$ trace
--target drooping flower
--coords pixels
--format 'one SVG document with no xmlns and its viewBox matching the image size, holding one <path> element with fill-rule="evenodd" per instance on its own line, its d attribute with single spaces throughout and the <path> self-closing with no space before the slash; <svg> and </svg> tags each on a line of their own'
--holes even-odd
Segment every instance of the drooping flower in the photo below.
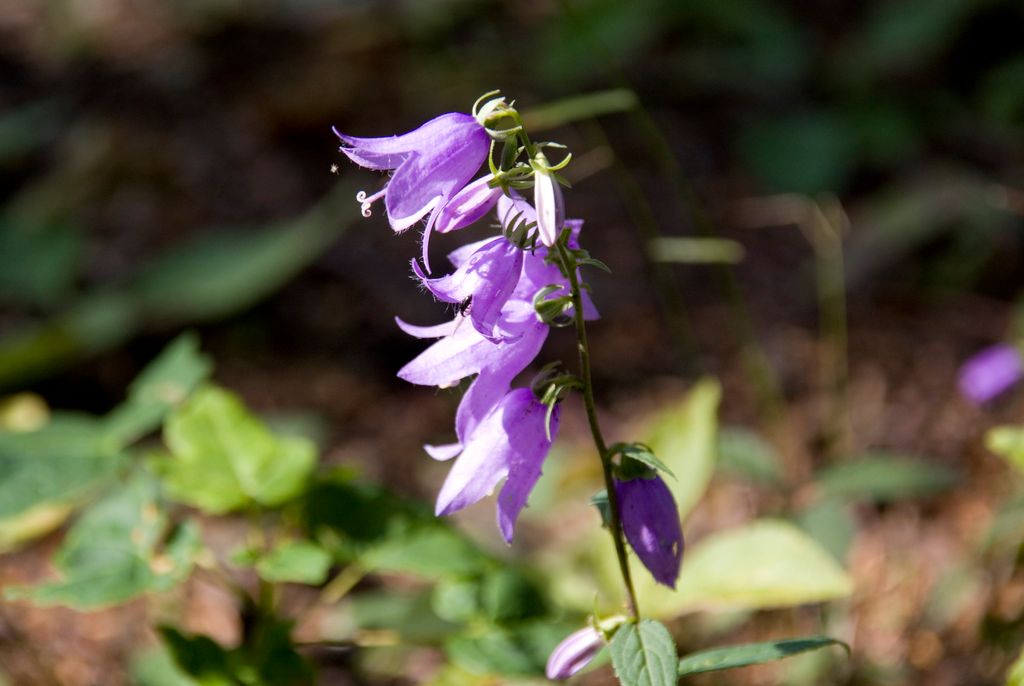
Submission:
<svg viewBox="0 0 1024 686">
<path fill-rule="evenodd" d="M 464 304 L 474 328 L 489 340 L 499 340 L 503 337 L 497 323 L 501 311 L 519 282 L 522 270 L 523 252 L 503 237 L 499 236 L 484 243 L 450 275 L 435 279 L 429 279 L 423 274 L 415 260 L 412 262 L 414 271 L 425 287 L 437 298 L 446 302 Z"/>
<path fill-rule="evenodd" d="M 1010 388 L 1024 377 L 1024 363 L 1020 350 L 1014 345 L 1000 343 L 983 349 L 967 360 L 961 367 L 959 372 L 958 385 L 961 392 L 971 402 L 980 405 L 990 401 Z"/>
<path fill-rule="evenodd" d="M 557 431 L 559 410 L 555 408 L 551 416 L 549 438 L 546 428 L 546 407 L 538 401 L 530 388 L 518 388 L 507 393 L 490 413 L 467 436 L 461 453 L 455 461 L 438 495 L 435 511 L 438 516 L 453 513 L 479 501 L 491 493 L 502 479 L 506 481 L 498 496 L 497 509 L 498 526 L 506 541 L 511 541 L 516 521 L 541 473 L 542 465 Z"/>
<path fill-rule="evenodd" d="M 658 583 L 674 588 L 680 569 L 684 547 L 684 541 L 675 500 L 667 486 L 659 476 L 648 478 L 642 477 L 624 481 L 615 480 L 615 485 L 621 516 L 622 526 L 627 540 L 641 561 Z"/>
<path fill-rule="evenodd" d="M 477 221 L 493 208 L 498 199 L 502 194 L 502 189 L 498 187 L 491 187 L 490 183 L 494 178 L 493 174 L 487 174 L 466 186 L 453 197 L 442 209 L 438 217 L 435 228 L 438 233 L 446 233 L 458 230 L 469 226 Z"/>
<path fill-rule="evenodd" d="M 569 635 L 551 652 L 546 667 L 546 677 L 553 680 L 564 680 L 574 675 L 590 663 L 605 644 L 601 636 L 594 628 L 588 626 Z"/>
<path fill-rule="evenodd" d="M 339 149 L 358 165 L 375 170 L 394 170 L 394 174 L 382 190 L 372 195 L 361 192 L 356 199 L 361 203 L 364 216 L 369 216 L 371 204 L 383 196 L 390 224 L 396 232 L 404 231 L 430 213 L 424 235 L 424 255 L 432 226 L 441 211 L 470 180 L 486 159 L 490 139 L 485 129 L 470 114 L 448 113 L 432 119 L 416 129 L 403 135 L 374 138 L 351 137 L 334 131 L 343 144 Z M 424 260 L 429 272 L 429 262 L 425 255 Z"/>
</svg>

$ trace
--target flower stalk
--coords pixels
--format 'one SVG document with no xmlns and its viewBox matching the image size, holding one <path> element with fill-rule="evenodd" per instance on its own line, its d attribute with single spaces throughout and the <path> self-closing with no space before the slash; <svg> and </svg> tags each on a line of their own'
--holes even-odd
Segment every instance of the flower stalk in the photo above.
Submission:
<svg viewBox="0 0 1024 686">
<path fill-rule="evenodd" d="M 604 439 L 597 416 L 593 390 L 589 345 L 583 311 L 581 285 L 578 277 L 576 260 L 566 246 L 567 230 L 556 244 L 560 262 L 569 281 L 572 301 L 584 405 L 590 431 L 601 462 L 609 506 L 609 526 L 626 592 L 626 601 L 629 614 L 634 621 L 639 619 L 638 606 L 628 561 L 621 517 L 621 511 L 615 486 L 611 456 Z"/>
</svg>

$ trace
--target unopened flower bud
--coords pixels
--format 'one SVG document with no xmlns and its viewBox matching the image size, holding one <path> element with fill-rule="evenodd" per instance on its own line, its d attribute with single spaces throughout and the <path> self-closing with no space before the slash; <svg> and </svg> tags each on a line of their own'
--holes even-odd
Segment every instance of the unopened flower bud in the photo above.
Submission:
<svg viewBox="0 0 1024 686">
<path fill-rule="evenodd" d="M 537 162 L 534 166 L 534 204 L 537 215 L 537 226 L 539 238 L 544 245 L 548 247 L 555 245 L 565 220 L 563 195 L 559 184 L 553 173 L 548 167 L 547 160 L 542 152 L 537 154 Z"/>
<path fill-rule="evenodd" d="M 659 476 L 651 478 L 637 478 L 626 481 L 615 480 L 623 530 L 628 541 L 640 560 L 658 582 L 673 589 L 679 574 L 683 554 L 684 542 L 677 507 L 671 492 Z"/>
<path fill-rule="evenodd" d="M 976 404 L 983 404 L 1009 389 L 1024 376 L 1024 361 L 1018 348 L 1009 344 L 996 344 L 980 351 L 966 361 L 960 368 L 958 383 L 960 391 L 967 399 Z"/>
<path fill-rule="evenodd" d="M 585 667 L 593 659 L 603 646 L 604 642 L 600 634 L 593 628 L 588 626 L 569 635 L 552 651 L 546 666 L 546 676 L 553 680 L 560 680 L 569 678 Z"/>
</svg>

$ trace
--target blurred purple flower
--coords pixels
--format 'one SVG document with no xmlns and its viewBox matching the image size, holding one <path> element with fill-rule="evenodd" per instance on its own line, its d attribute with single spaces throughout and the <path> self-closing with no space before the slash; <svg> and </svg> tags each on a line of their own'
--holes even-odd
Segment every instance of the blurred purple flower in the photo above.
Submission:
<svg viewBox="0 0 1024 686">
<path fill-rule="evenodd" d="M 658 583 L 674 588 L 680 569 L 684 546 L 684 542 L 677 507 L 671 492 L 659 476 L 651 478 L 637 478 L 626 481 L 615 481 L 623 528 L 626 538 L 641 561 Z"/>
<path fill-rule="evenodd" d="M 1018 348 L 1013 345 L 1002 343 L 984 348 L 966 361 L 961 367 L 959 373 L 958 385 L 961 392 L 968 400 L 979 405 L 985 403 L 1006 391 L 1024 377 L 1024 361 Z"/>
<path fill-rule="evenodd" d="M 451 514 L 477 502 L 491 493 L 502 479 L 507 479 L 498 496 L 497 510 L 498 526 L 506 541 L 511 541 L 516 521 L 541 473 L 541 467 L 553 441 L 547 437 L 545 426 L 546 407 L 538 401 L 530 388 L 518 388 L 507 393 L 490 413 L 466 437 L 462 452 L 455 461 L 439 493 L 435 510 L 437 515 Z M 559 410 L 556 406 L 551 418 L 551 437 L 557 432 Z"/>
<path fill-rule="evenodd" d="M 554 649 L 549 657 L 546 667 L 546 677 L 552 680 L 561 680 L 569 678 L 581 670 L 594 658 L 605 644 L 601 636 L 593 627 L 585 627 L 569 635 Z"/>
<path fill-rule="evenodd" d="M 361 191 L 356 199 L 362 203 L 363 216 L 369 216 L 371 204 L 383 195 L 390 224 L 395 231 L 404 231 L 431 212 L 424 234 L 424 261 L 429 273 L 429 263 L 426 257 L 426 247 L 431 229 L 439 214 L 447 204 L 472 178 L 487 157 L 490 141 L 487 132 L 471 115 L 459 113 L 448 113 L 432 119 L 413 131 L 398 136 L 367 138 L 347 136 L 333 129 L 343 144 L 339 149 L 358 165 L 375 170 L 394 170 L 394 174 L 382 190 L 370 196 Z"/>
</svg>

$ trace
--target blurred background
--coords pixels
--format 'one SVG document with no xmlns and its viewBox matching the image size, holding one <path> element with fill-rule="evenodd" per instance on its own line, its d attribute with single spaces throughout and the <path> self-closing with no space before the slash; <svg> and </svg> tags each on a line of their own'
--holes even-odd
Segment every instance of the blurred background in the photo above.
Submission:
<svg viewBox="0 0 1024 686">
<path fill-rule="evenodd" d="M 1012 391 L 979 408 L 957 392 L 957 368 L 983 346 L 1014 339 L 1024 244 L 1024 6 L 1010 0 L 875 0 L 859 3 L 764 0 L 524 0 L 516 2 L 473 0 L 15 0 L 0 3 L 0 394 L 33 393 L 52 407 L 98 413 L 113 408 L 136 373 L 179 331 L 193 329 L 216 364 L 215 378 L 261 413 L 302 422 L 324 445 L 324 463 L 352 465 L 403 494 L 431 501 L 445 469 L 422 456 L 421 443 L 448 440 L 456 396 L 404 385 L 394 372 L 422 347 L 396 330 L 392 316 L 429 324 L 445 314 L 408 279 L 416 232 L 394 237 L 383 217 L 360 218 L 354 193 L 379 187 L 380 178 L 345 161 L 330 128 L 365 137 L 403 132 L 444 111 L 467 111 L 478 96 L 496 87 L 515 101 L 540 137 L 563 142 L 573 152 L 566 212 L 586 220 L 585 243 L 614 273 L 591 276 L 602 319 L 592 327 L 598 394 L 611 434 L 625 434 L 695 387 L 720 397 L 717 460 L 707 493 L 686 521 L 687 543 L 762 515 L 791 518 L 828 550 L 852 580 L 853 593 L 830 607 L 687 614 L 672 625 L 684 652 L 716 641 L 755 640 L 794 628 L 831 631 L 851 644 L 854 653 L 730 673 L 705 684 L 1000 684 L 1024 637 L 1024 507 L 1019 472 L 983 446 L 988 428 L 1022 421 L 1024 394 Z M 130 657 L 150 642 L 144 603 L 92 614 L 5 602 L 0 619 L 0 664 L 10 683 L 111 684 L 127 682 Z M 34 581 L 44 575 L 59 533 L 0 557 L 0 584 Z M 435 663 L 404 659 L 354 672 L 346 666 L 324 683 L 423 683 Z M 510 557 L 540 556 L 558 506 L 541 491 Z M 191 629 L 226 637 L 224 598 L 199 587 L 187 599 Z M 568 409 L 559 456 L 569 465 L 586 463 L 585 425 L 574 405 Z M 489 501 L 470 511 L 459 524 L 496 549 Z M 546 348 L 545 359 L 572 359 L 572 340 L 561 331 Z M 466 238 L 433 240 L 439 258 Z M 608 668 L 586 678 L 610 684 Z"/>
</svg>

